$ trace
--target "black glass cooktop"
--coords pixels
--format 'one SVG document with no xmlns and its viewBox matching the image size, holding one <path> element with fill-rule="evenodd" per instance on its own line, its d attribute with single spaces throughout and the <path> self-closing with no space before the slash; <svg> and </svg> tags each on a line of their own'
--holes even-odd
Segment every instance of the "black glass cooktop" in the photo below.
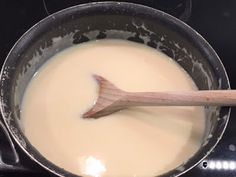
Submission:
<svg viewBox="0 0 236 177">
<path fill-rule="evenodd" d="M 230 0 L 225 1 L 219 0 L 158 0 L 133 0 L 128 2 L 132 2 L 146 5 L 169 13 L 183 20 L 200 33 L 214 48 L 220 57 L 227 70 L 231 83 L 232 88 L 236 90 L 236 0 Z M 7 54 L 18 38 L 28 29 L 37 22 L 52 13 L 67 7 L 92 1 L 82 0 L 0 0 L 0 64 L 2 64 Z M 215 149 L 204 161 L 184 175 L 184 177 L 236 177 L 236 108 L 233 108 L 228 126 L 222 139 Z M 0 177 L 41 177 L 56 176 L 49 173 L 29 159 L 16 144 L 14 149 L 9 143 L 7 137 L 0 127 Z"/>
</svg>

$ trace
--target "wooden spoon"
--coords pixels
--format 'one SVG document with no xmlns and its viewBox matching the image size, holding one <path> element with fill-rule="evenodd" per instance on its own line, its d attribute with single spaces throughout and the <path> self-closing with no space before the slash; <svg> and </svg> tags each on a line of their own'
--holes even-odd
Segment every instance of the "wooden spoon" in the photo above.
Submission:
<svg viewBox="0 0 236 177">
<path fill-rule="evenodd" d="M 87 112 L 83 114 L 83 118 L 98 118 L 102 116 L 108 115 L 112 113 L 128 107 L 135 106 L 190 106 L 213 105 L 218 105 L 225 106 L 236 105 L 236 90 L 210 90 L 188 91 L 176 91 L 154 92 L 127 92 L 122 90 L 118 88 L 113 84 L 104 78 L 95 74 L 94 77 L 97 81 L 99 85 L 99 93 L 98 98 L 96 102 L 92 108 Z"/>
</svg>

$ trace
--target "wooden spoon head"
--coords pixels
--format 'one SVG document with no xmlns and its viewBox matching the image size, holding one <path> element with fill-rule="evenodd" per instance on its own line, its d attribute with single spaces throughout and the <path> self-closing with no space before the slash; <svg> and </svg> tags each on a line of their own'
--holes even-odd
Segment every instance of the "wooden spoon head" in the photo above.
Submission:
<svg viewBox="0 0 236 177">
<path fill-rule="evenodd" d="M 91 109 L 85 113 L 84 113 L 82 117 L 85 118 L 97 118 L 108 115 L 112 113 L 120 110 L 124 108 L 119 104 L 119 100 L 125 95 L 125 92 L 119 89 L 113 84 L 101 76 L 97 75 L 93 75 L 94 79 L 95 78 L 99 85 L 99 92 L 97 100 Z"/>
</svg>

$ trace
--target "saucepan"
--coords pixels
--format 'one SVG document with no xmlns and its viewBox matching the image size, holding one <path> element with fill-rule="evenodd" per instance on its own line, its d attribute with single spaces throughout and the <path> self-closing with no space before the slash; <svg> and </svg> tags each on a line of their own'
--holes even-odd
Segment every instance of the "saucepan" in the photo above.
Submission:
<svg viewBox="0 0 236 177">
<path fill-rule="evenodd" d="M 21 118 L 20 114 L 22 98 L 28 83 L 35 73 L 47 60 L 58 52 L 68 47 L 92 40 L 108 38 L 129 40 L 147 45 L 160 51 L 171 57 L 183 67 L 193 79 L 200 90 L 221 89 L 230 89 L 230 84 L 225 69 L 216 53 L 208 43 L 199 34 L 186 24 L 176 18 L 161 11 L 140 5 L 122 2 L 102 2 L 98 3 L 89 3 L 68 8 L 51 15 L 36 24 L 19 39 L 9 53 L 1 70 L 0 83 L 0 91 L 1 113 L 5 126 L 13 139 L 32 160 L 51 172 L 60 176 L 77 176 L 53 164 L 40 154 L 30 143 L 25 136 L 20 123 Z M 201 162 L 214 148 L 221 138 L 226 127 L 230 114 L 230 107 L 221 107 L 205 106 L 206 118 L 206 129 L 204 138 L 200 149 L 187 161 L 182 164 L 178 167 L 160 176 L 178 176 L 186 172 Z"/>
</svg>

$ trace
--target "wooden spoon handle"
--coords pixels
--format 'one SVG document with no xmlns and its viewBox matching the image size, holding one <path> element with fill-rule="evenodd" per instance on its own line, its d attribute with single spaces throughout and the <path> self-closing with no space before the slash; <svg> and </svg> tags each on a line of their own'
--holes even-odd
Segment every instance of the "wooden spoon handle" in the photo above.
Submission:
<svg viewBox="0 0 236 177">
<path fill-rule="evenodd" d="M 177 92 L 178 91 L 169 92 L 125 92 L 128 94 L 123 97 L 120 100 L 124 106 L 178 106 L 191 106 L 212 105 L 221 105 L 223 106 L 236 105 L 236 90 L 200 90 L 198 91 L 185 91 Z"/>
<path fill-rule="evenodd" d="M 236 90 L 211 90 L 189 91 L 179 91 L 147 92 L 127 92 L 118 88 L 103 77 L 97 75 L 93 75 L 99 84 L 99 95 L 97 100 L 93 107 L 90 110 L 83 114 L 83 118 L 89 118 L 91 117 L 96 118 L 107 115 L 125 108 L 131 106 L 201 106 L 208 105 L 231 106 L 236 105 Z"/>
</svg>

